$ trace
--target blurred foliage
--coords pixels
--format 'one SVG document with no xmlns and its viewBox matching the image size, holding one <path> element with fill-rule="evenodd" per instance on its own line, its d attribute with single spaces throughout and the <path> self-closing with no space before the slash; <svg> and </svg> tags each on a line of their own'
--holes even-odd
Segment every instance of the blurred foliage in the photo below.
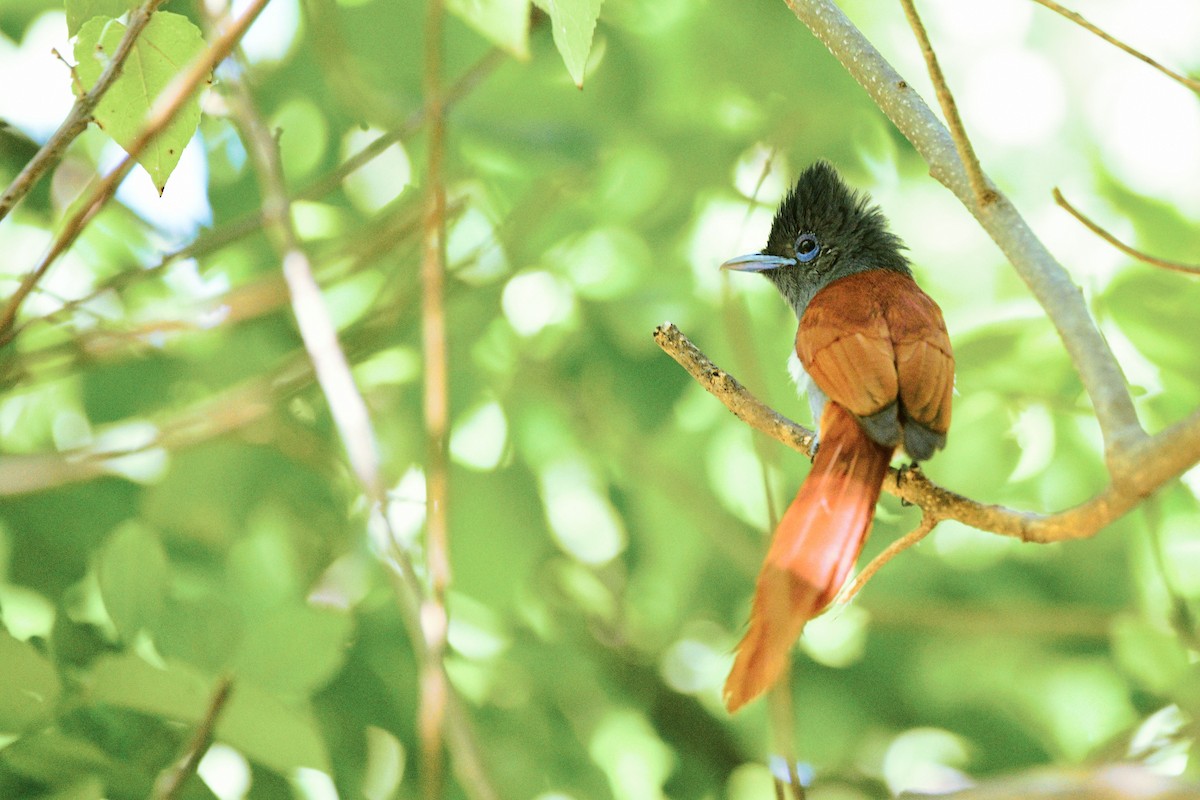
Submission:
<svg viewBox="0 0 1200 800">
<path fill-rule="evenodd" d="M 528 37 L 510 21 L 528 2 L 455 3 L 446 26 L 446 72 L 453 81 L 499 45 L 507 50 L 455 104 L 448 125 L 451 518 L 450 673 L 501 798 L 771 798 L 770 734 L 763 702 L 730 719 L 718 701 L 770 523 L 806 471 L 806 460 L 748 432 L 652 344 L 652 327 L 667 318 L 772 405 L 807 422 L 783 367 L 795 324 L 765 281 L 717 274 L 720 260 L 761 246 L 775 201 L 803 165 L 827 157 L 880 201 L 911 248 L 919 279 L 945 309 L 959 364 L 954 425 L 947 450 L 926 467 L 932 479 L 976 499 L 1041 512 L 1081 502 L 1105 484 L 1097 429 L 1076 375 L 1052 328 L 995 250 L 834 61 L 779 3 L 607 0 L 585 63 L 578 50 L 591 2 L 547 4 L 584 15 L 563 60 L 541 11 Z M 161 201 L 131 188 L 103 210 L 23 308 L 21 335 L 0 356 L 0 797 L 141 799 L 188 742 L 220 675 L 235 680 L 216 741 L 183 798 L 418 797 L 417 661 L 386 573 L 374 556 L 377 537 L 301 345 L 275 253 L 252 221 L 260 199 L 243 143 L 214 95 Z M 1200 594 L 1200 479 L 1195 471 L 1093 539 L 1066 545 L 1025 545 L 949 523 L 886 567 L 856 600 L 811 624 L 794 672 L 796 754 L 816 773 L 812 798 L 864 798 L 943 788 L 1031 767 L 1139 759 L 1163 774 L 1195 776 Z M 422 106 L 423 4 L 382 0 L 276 0 L 247 43 L 257 104 L 279 131 L 284 167 L 294 190 L 310 186 L 382 131 L 403 128 L 401 139 L 365 168 L 296 204 L 294 214 L 371 412 L 391 489 L 388 517 L 419 565 L 424 495 L 418 260 L 426 138 L 409 120 Z M 1170 258 L 1200 251 L 1200 209 L 1126 189 L 1079 97 L 1066 93 L 1053 135 L 1013 145 L 979 127 L 981 154 L 1080 281 L 1130 377 L 1145 425 L 1155 432 L 1200 405 L 1194 330 L 1200 283 L 1125 261 L 1053 214 L 1048 189 L 1057 182 L 1135 228 L 1138 241 Z M 93 128 L 0 228 L 5 293 L 33 265 L 72 201 L 114 147 Z M 1081 33 L 1013 5 L 1024 27 L 957 30 L 948 11 L 930 22 L 952 81 L 1004 34 L 1068 77 Z M 51 0 L 0 4 L 1 55 L 57 66 L 34 33 L 49 25 L 66 42 L 66 16 Z M 858 0 L 847 9 L 920 88 L 919 57 L 896 9 Z M 884 498 L 864 559 L 916 524 L 919 511 Z M 0 132 L 0 183 L 7 185 L 32 150 L 17 120 Z M 1140 67 L 1104 47 L 1094 56 L 1122 72 Z M 178 0 L 169 9 L 200 22 L 197 10 Z"/>
</svg>

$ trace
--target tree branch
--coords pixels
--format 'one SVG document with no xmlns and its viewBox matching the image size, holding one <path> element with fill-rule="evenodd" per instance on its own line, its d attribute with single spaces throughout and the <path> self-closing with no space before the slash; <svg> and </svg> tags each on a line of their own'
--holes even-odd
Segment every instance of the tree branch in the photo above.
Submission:
<svg viewBox="0 0 1200 800">
<path fill-rule="evenodd" d="M 176 800 L 188 778 L 195 774 L 200 762 L 211 745 L 217 721 L 229 698 L 232 690 L 232 679 L 227 676 L 219 680 L 208 707 L 185 754 L 175 767 L 164 772 L 155 783 L 151 800 Z"/>
<path fill-rule="evenodd" d="M 1103 438 L 1109 470 L 1116 475 L 1128 470 L 1129 450 L 1145 438 L 1120 367 L 1090 315 L 1078 286 L 1038 239 L 1008 199 L 998 191 L 994 202 L 981 206 L 975 203 L 971 186 L 950 134 L 921 98 L 831 0 L 785 0 L 795 15 L 822 41 L 929 164 L 931 175 L 955 194 L 1004 253 L 1040 303 L 1060 335 L 1094 407 Z"/>
<path fill-rule="evenodd" d="M 448 549 L 448 390 L 447 341 L 444 300 L 446 198 L 443 171 L 445 127 L 445 110 L 442 81 L 442 47 L 444 12 L 442 0 L 429 0 L 426 15 L 423 89 L 428 143 L 427 191 L 421 263 L 424 381 L 423 404 L 426 440 L 426 564 L 431 589 L 421 608 L 421 624 L 429 654 L 421 672 L 418 729 L 421 741 L 423 790 L 426 800 L 437 800 L 443 795 L 442 743 L 449 688 L 443 666 L 448 624 L 445 595 L 451 577 Z"/>
<path fill-rule="evenodd" d="M 1049 543 L 1090 537 L 1137 505 L 1146 497 L 1200 461 L 1200 409 L 1186 419 L 1152 437 L 1148 437 L 1131 448 L 1126 462 L 1132 467 L 1113 476 L 1112 482 L 1086 503 L 1060 512 L 1047 514 L 1016 510 L 999 505 L 983 504 L 933 483 L 921 471 L 907 471 L 900 482 L 895 469 L 889 471 L 883 490 L 923 509 L 924 514 L 937 520 L 952 519 L 978 529 L 1031 542 Z M 657 344 L 732 412 L 755 429 L 800 452 L 810 453 L 812 433 L 762 404 L 734 378 L 712 363 L 677 327 L 667 321 L 653 331 Z"/>
<path fill-rule="evenodd" d="M 1123 243 L 1110 233 L 1081 212 L 1065 199 L 1060 190 L 1056 186 L 1053 190 L 1053 196 L 1057 204 L 1073 216 L 1087 228 L 1117 249 L 1130 256 L 1145 263 L 1162 268 L 1187 274 L 1200 275 L 1200 265 L 1187 264 L 1180 262 L 1171 261 L 1152 256 Z"/>
<path fill-rule="evenodd" d="M 1105 41 L 1115 46 L 1161 72 L 1194 92 L 1200 94 L 1200 81 L 1189 77 L 1170 69 L 1153 59 L 1112 36 L 1097 26 L 1091 23 L 1080 14 L 1065 8 L 1053 0 L 1033 0 L 1036 2 L 1068 19 Z"/>
<path fill-rule="evenodd" d="M 46 170 L 61 161 L 68 147 L 86 128 L 99 102 L 119 77 L 137 39 L 150 21 L 155 11 L 164 0 L 148 0 L 131 12 L 125 33 L 113 53 L 112 59 L 101 73 L 92 89 L 78 97 L 63 122 L 26 165 L 0 197 L 0 221 L 4 218 L 36 184 Z"/>
<path fill-rule="evenodd" d="M 961 162 L 965 167 L 976 203 L 981 207 L 996 201 L 996 191 L 989 186 L 958 111 L 957 105 L 948 86 L 925 28 L 916 10 L 913 0 L 900 0 L 907 18 L 921 49 L 940 105 Z"/>
</svg>

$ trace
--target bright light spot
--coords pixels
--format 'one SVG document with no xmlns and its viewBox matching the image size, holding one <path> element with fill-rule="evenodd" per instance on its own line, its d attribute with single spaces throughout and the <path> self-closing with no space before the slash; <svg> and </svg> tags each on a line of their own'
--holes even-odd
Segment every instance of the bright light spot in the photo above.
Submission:
<svg viewBox="0 0 1200 800">
<path fill-rule="evenodd" d="M 1171 704 L 1152 714 L 1138 727 L 1130 741 L 1128 753 L 1129 760 L 1143 763 L 1157 774 L 1175 776 L 1182 775 L 1188 764 L 1188 758 L 1192 743 L 1191 738 L 1185 734 L 1190 721 L 1177 705 Z"/>
<path fill-rule="evenodd" d="M 392 800 L 404 776 L 406 753 L 403 745 L 392 733 L 373 725 L 366 728 L 367 748 L 366 764 L 362 784 L 360 789 L 365 800 Z"/>
<path fill-rule="evenodd" d="M 673 767 L 673 751 L 663 743 L 641 715 L 630 711 L 611 711 L 598 724 L 589 743 L 589 752 L 593 760 L 606 775 L 615 800 L 660 800 L 665 797 L 662 788 Z"/>
<path fill-rule="evenodd" d="M 755 205 L 751 208 L 746 200 L 709 199 L 697 215 L 688 247 L 688 259 L 692 267 L 698 291 L 709 301 L 720 297 L 722 284 L 720 264 L 735 256 L 759 251 L 766 245 L 774 210 L 767 206 Z M 739 281 L 739 286 L 749 291 L 775 292 L 766 280 Z"/>
<path fill-rule="evenodd" d="M 251 771 L 247 760 L 237 751 L 223 744 L 213 743 L 197 766 L 197 774 L 219 800 L 242 800 L 248 793 L 251 783 Z"/>
<path fill-rule="evenodd" d="M 734 185 L 744 197 L 765 205 L 776 205 L 782 200 L 788 187 L 787 183 L 789 172 L 786 156 L 778 150 L 759 143 L 741 154 L 734 169 Z"/>
<path fill-rule="evenodd" d="M 1093 132 L 1107 168 L 1134 191 L 1177 205 L 1183 213 L 1200 216 L 1200 193 L 1196 192 L 1196 176 L 1200 171 L 1200 149 L 1194 145 L 1200 140 L 1200 109 L 1191 93 L 1181 86 L 1154 73 L 1124 69 L 1123 65 L 1099 76 L 1091 85 L 1087 106 Z"/>
<path fill-rule="evenodd" d="M 449 618 L 447 638 L 454 650 L 469 659 L 478 660 L 492 659 L 504 652 L 510 644 L 502 619 L 490 608 L 461 593 L 453 592 L 449 599 Z"/>
<path fill-rule="evenodd" d="M 578 293 L 588 299 L 609 300 L 618 298 L 633 290 L 640 275 L 649 268 L 654 258 L 644 240 L 637 234 L 624 228 L 596 228 L 585 234 L 554 246 L 546 255 L 547 262 L 561 264 Z"/>
<path fill-rule="evenodd" d="M 740 765 L 731 772 L 726 785 L 725 797 L 729 800 L 759 800 L 772 796 L 774 792 L 774 781 L 771 771 L 766 765 L 752 762 Z"/>
<path fill-rule="evenodd" d="M 462 279 L 476 285 L 487 283 L 506 274 L 509 269 L 508 261 L 492 220 L 480 209 L 469 205 L 451 224 L 447 232 L 447 259 L 457 278 Z"/>
<path fill-rule="evenodd" d="M 1055 451 L 1056 435 L 1054 421 L 1047 406 L 1040 403 L 1031 403 L 1020 410 L 1012 426 L 1012 431 L 1017 441 L 1022 456 L 1008 478 L 1009 482 L 1016 482 L 1039 475 L 1049 466 Z"/>
<path fill-rule="evenodd" d="M 309 768 L 298 768 L 293 776 L 292 784 L 297 796 L 302 800 L 340 800 L 335 786 L 330 776 L 324 772 Z"/>
<path fill-rule="evenodd" d="M 168 457 L 165 449 L 154 446 L 159 436 L 159 428 L 147 421 L 132 420 L 106 427 L 97 435 L 94 448 L 98 453 L 114 453 L 103 461 L 108 471 L 133 481 L 145 483 L 160 479 L 165 474 L 168 464 Z"/>
<path fill-rule="evenodd" d="M 790 785 L 793 780 L 793 770 L 795 774 L 794 777 L 803 787 L 811 784 L 814 774 L 811 765 L 805 763 L 797 762 L 793 769 L 789 769 L 789 763 L 785 758 L 777 754 L 772 754 L 768 762 L 770 771 L 774 778 L 786 785 Z"/>
<path fill-rule="evenodd" d="M 1130 704 L 1127 686 L 1108 664 L 1099 662 L 1074 662 L 1060 665 L 1039 676 L 1033 687 L 1037 693 L 1033 705 L 1063 756 L 1072 761 L 1079 761 L 1093 753 L 1095 749 L 1126 729 L 1137 717 Z"/>
<path fill-rule="evenodd" d="M 358 384 L 364 388 L 385 385 L 401 385 L 414 381 L 421 373 L 421 359 L 412 348 L 398 346 L 381 351 L 354 367 L 354 376 Z"/>
<path fill-rule="evenodd" d="M 981 570 L 992 566 L 1001 561 L 1011 551 L 1021 545 L 1017 540 L 985 533 L 952 520 L 946 520 L 935 529 L 930 537 L 934 553 L 944 562 L 953 568 L 965 570 Z"/>
<path fill-rule="evenodd" d="M 1189 597 L 1200 597 L 1200 513 L 1172 515 L 1164 521 L 1161 533 L 1164 567 L 1171 577 L 1170 584 L 1179 592 Z"/>
<path fill-rule="evenodd" d="M 507 420 L 499 404 L 493 401 L 470 410 L 452 425 L 449 447 L 451 456 L 456 462 L 475 470 L 488 471 L 495 469 L 503 457 L 507 440 Z"/>
<path fill-rule="evenodd" d="M 6 584 L 0 581 L 0 617 L 3 621 L 3 626 L 14 638 L 24 641 L 33 636 L 50 637 L 56 613 L 53 603 L 35 591 L 16 584 Z"/>
<path fill-rule="evenodd" d="M 173 244 L 179 244 L 193 240 L 201 225 L 212 225 L 212 211 L 207 195 L 208 174 L 206 150 L 201 136 L 198 132 L 188 142 L 181 154 L 179 162 L 168 178 L 161 196 L 147 172 L 139 166 L 134 168 L 122 182 L 117 192 L 116 198 L 162 234 Z M 108 142 L 99 159 L 101 173 L 108 173 L 126 154 L 116 142 Z"/>
<path fill-rule="evenodd" d="M 426 516 L 426 484 L 424 471 L 415 465 L 408 468 L 395 487 L 388 492 L 387 519 L 395 538 L 394 544 L 402 550 L 408 550 L 412 548 L 420 531 L 424 525 Z M 388 552 L 391 543 L 387 542 L 388 531 L 381 526 L 373 526 L 371 532 L 381 552 Z"/>
<path fill-rule="evenodd" d="M 296 97 L 287 101 L 274 112 L 269 123 L 270 130 L 279 132 L 279 151 L 286 175 L 290 178 L 300 177 L 308 174 L 322 161 L 328 141 L 328 128 L 324 116 L 314 103 L 305 97 Z"/>
<path fill-rule="evenodd" d="M 408 154 L 400 142 L 393 142 L 381 153 L 345 178 L 343 184 L 347 196 L 358 209 L 372 215 L 396 198 L 411 183 L 412 169 Z M 368 130 L 356 129 L 344 136 L 342 147 L 342 159 L 347 159 L 361 151 L 384 132 L 373 128 Z"/>
<path fill-rule="evenodd" d="M 711 692 L 714 702 L 719 696 L 719 690 L 730 667 L 732 657 L 729 651 L 728 633 L 709 622 L 690 626 L 691 631 L 669 647 L 662 657 L 660 671 L 666 683 L 676 691 L 690 694 Z"/>
<path fill-rule="evenodd" d="M 573 796 L 558 792 L 546 792 L 538 795 L 534 800 L 576 800 Z"/>
<path fill-rule="evenodd" d="M 52 432 L 55 448 L 60 451 L 73 449 L 85 446 L 92 441 L 92 430 L 88 419 L 80 410 L 73 408 L 63 408 L 55 413 L 52 425 Z"/>
<path fill-rule="evenodd" d="M 935 27 L 952 34 L 955 41 L 970 43 L 975 49 L 987 42 L 999 42 L 1017 40 L 1024 38 L 1032 22 L 1034 10 L 1030 4 L 1017 2 L 992 2 L 988 3 L 950 3 L 930 4 L 929 8 L 921 10 L 922 16 L 927 18 L 930 28 Z M 912 35 L 905 25 L 905 32 L 911 41 Z M 933 36 L 935 43 L 938 37 Z"/>
<path fill-rule="evenodd" d="M 297 0 L 271 0 L 266 6 L 240 42 L 250 63 L 265 61 L 280 61 L 285 57 L 298 38 L 300 23 L 300 12 Z M 253 0 L 233 0 L 233 16 L 241 16 Z"/>
<path fill-rule="evenodd" d="M 1065 91 L 1058 72 L 1050 62 L 1036 53 L 1016 49 L 991 53 L 971 62 L 965 80 L 966 91 L 959 93 L 959 101 L 964 107 L 964 115 L 974 131 L 1003 145 L 1024 146 L 1038 144 L 1055 135 L 1061 127 L 1064 119 Z"/>
<path fill-rule="evenodd" d="M 725 424 L 713 437 L 708 448 L 706 463 L 709 486 L 722 506 L 748 525 L 759 528 L 765 527 L 767 519 L 766 497 L 764 487 L 762 465 L 752 446 L 749 434 L 742 426 Z"/>
<path fill-rule="evenodd" d="M 893 794 L 904 792 L 941 794 L 968 788 L 972 783 L 960 770 L 968 761 L 968 744 L 960 737 L 947 731 L 933 728 L 920 728 L 903 732 L 892 741 L 884 757 L 883 768 L 884 778 Z"/>
<path fill-rule="evenodd" d="M 601 565 L 610 561 L 623 551 L 626 543 L 626 534 L 621 521 L 602 490 L 597 478 L 583 462 L 578 460 L 563 460 L 547 466 L 540 475 L 542 497 L 551 530 L 558 544 L 569 554 L 585 564 Z"/>
<path fill-rule="evenodd" d="M 523 336 L 532 336 L 547 327 L 565 321 L 573 311 L 574 299 L 570 289 L 562 280 L 545 271 L 533 271 L 520 274 L 510 280 L 503 290 L 501 304 L 506 317 L 515 330 Z"/>
<path fill-rule="evenodd" d="M 810 621 L 806 626 L 800 641 L 801 648 L 817 662 L 829 667 L 844 668 L 860 660 L 864 653 L 870 617 L 865 609 L 854 605 L 836 606 L 836 607 Z"/>
<path fill-rule="evenodd" d="M 0 118 L 40 142 L 46 140 L 59 126 L 74 101 L 69 70 L 50 51 L 55 50 L 63 54 L 73 53 L 67 38 L 65 16 L 60 10 L 42 13 L 28 27 L 19 48 L 0 32 L 0 74 L 7 77 L 0 82 Z"/>
</svg>

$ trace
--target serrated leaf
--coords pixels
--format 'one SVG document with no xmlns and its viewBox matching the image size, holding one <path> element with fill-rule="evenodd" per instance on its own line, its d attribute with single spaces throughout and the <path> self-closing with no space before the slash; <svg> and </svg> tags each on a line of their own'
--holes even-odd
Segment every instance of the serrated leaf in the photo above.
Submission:
<svg viewBox="0 0 1200 800">
<path fill-rule="evenodd" d="M 48 718 L 52 713 L 62 687 L 51 662 L 29 644 L 16 639 L 5 631 L 0 630 L 0 663 L 3 667 L 0 677 L 0 732 L 19 732 Z"/>
<path fill-rule="evenodd" d="M 521 59 L 528 58 L 528 37 L 531 0 L 450 0 L 448 4 L 449 10 L 494 44 Z"/>
<path fill-rule="evenodd" d="M 585 68 L 592 44 L 594 31 L 603 0 L 536 0 L 538 6 L 548 13 L 551 19 L 553 39 L 575 84 L 582 88 Z"/>
<path fill-rule="evenodd" d="M 106 609 L 120 635 L 128 642 L 140 630 L 154 625 L 163 609 L 169 576 L 167 557 L 157 537 L 150 531 L 136 524 L 128 524 L 118 529 L 109 539 L 101 551 L 97 570 L 100 592 Z"/>
<path fill-rule="evenodd" d="M 75 36 L 83 25 L 94 17 L 116 18 L 138 6 L 137 0 L 66 0 L 65 4 L 68 32 L 68 36 Z"/>
<path fill-rule="evenodd" d="M 205 46 L 200 30 L 184 16 L 167 12 L 157 12 L 139 37 L 124 66 L 123 72 L 98 105 L 93 118 L 118 144 L 127 149 L 140 133 L 150 108 L 161 92 L 172 80 Z M 177 164 L 184 148 L 196 131 L 201 116 L 198 92 L 189 100 L 166 128 L 138 157 L 138 162 L 148 173 L 161 194 L 167 179 Z M 77 63 L 75 73 L 84 90 L 90 90 L 110 60 L 125 31 L 124 24 L 105 18 L 91 18 L 80 30 L 74 50 Z"/>
<path fill-rule="evenodd" d="M 230 696 L 216 725 L 216 738 L 243 752 L 251 759 L 284 775 L 302 767 L 329 771 L 328 756 L 312 716 L 305 707 L 297 708 L 286 705 L 248 680 L 240 680 L 235 676 Z M 156 715 L 196 725 L 206 713 L 214 688 L 211 680 L 185 664 L 169 661 L 166 670 L 153 666 L 132 653 L 99 659 L 92 673 L 91 698 L 96 702 Z"/>
</svg>

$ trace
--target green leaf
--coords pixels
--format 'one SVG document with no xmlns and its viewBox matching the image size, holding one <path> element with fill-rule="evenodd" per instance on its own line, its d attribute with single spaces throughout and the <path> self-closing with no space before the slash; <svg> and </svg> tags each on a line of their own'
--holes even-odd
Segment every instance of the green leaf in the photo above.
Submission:
<svg viewBox="0 0 1200 800">
<path fill-rule="evenodd" d="M 448 4 L 449 10 L 497 46 L 522 59 L 529 58 L 528 39 L 531 0 L 450 0 Z"/>
<path fill-rule="evenodd" d="M 345 657 L 346 641 L 351 631 L 351 618 L 343 613 L 297 605 L 283 607 L 262 613 L 245 632 L 242 648 L 234 662 L 234 672 L 269 686 L 278 693 L 306 693 L 327 681 L 343 662 Z"/>
<path fill-rule="evenodd" d="M 98 105 L 94 115 L 97 122 L 118 144 L 127 149 L 143 129 L 148 112 L 161 92 L 172 80 L 205 46 L 199 29 L 184 16 L 167 12 L 156 12 L 138 40 L 124 65 L 123 72 Z M 189 100 L 166 128 L 139 156 L 138 161 L 149 174 L 161 195 L 167 179 L 177 164 L 183 149 L 196 131 L 200 117 L 199 98 L 197 94 Z M 82 26 L 75 46 L 76 74 L 85 91 L 93 86 L 109 62 L 126 29 L 124 24 L 98 16 Z"/>
<path fill-rule="evenodd" d="M 163 611 L 169 576 L 167 557 L 156 535 L 134 522 L 121 527 L 111 536 L 101 552 L 98 567 L 98 581 L 105 608 L 121 636 L 128 641 L 141 629 L 153 626 Z"/>
<path fill-rule="evenodd" d="M 66 0 L 65 6 L 69 36 L 75 36 L 83 25 L 94 17 L 115 18 L 134 8 L 138 5 L 137 0 Z"/>
<path fill-rule="evenodd" d="M 306 707 L 298 708 L 284 704 L 249 680 L 240 680 L 235 676 L 231 694 L 217 722 L 216 738 L 243 752 L 251 759 L 284 775 L 298 768 L 305 767 L 328 771 L 328 756 L 314 721 Z M 156 715 L 194 725 L 198 724 L 206 712 L 215 687 L 211 680 L 185 664 L 169 661 L 166 669 L 156 668 L 132 653 L 99 659 L 92 675 L 92 699 L 96 702 Z"/>
<path fill-rule="evenodd" d="M 54 786 L 75 782 L 95 773 L 110 771 L 114 766 L 108 755 L 94 743 L 64 733 L 54 728 L 48 728 L 23 737 L 0 751 L 0 761 L 7 769 L 38 782 Z"/>
<path fill-rule="evenodd" d="M 576 85 L 582 88 L 585 68 L 592 43 L 594 31 L 603 0 L 535 0 L 538 6 L 548 13 L 551 19 L 554 42 L 562 57 L 569 73 Z"/>
<path fill-rule="evenodd" d="M 50 661 L 29 644 L 16 639 L 5 631 L 0 630 L 0 665 L 4 665 L 0 673 L 0 732 L 18 732 L 44 721 L 50 717 L 59 698 L 61 686 L 55 670 Z"/>
</svg>

